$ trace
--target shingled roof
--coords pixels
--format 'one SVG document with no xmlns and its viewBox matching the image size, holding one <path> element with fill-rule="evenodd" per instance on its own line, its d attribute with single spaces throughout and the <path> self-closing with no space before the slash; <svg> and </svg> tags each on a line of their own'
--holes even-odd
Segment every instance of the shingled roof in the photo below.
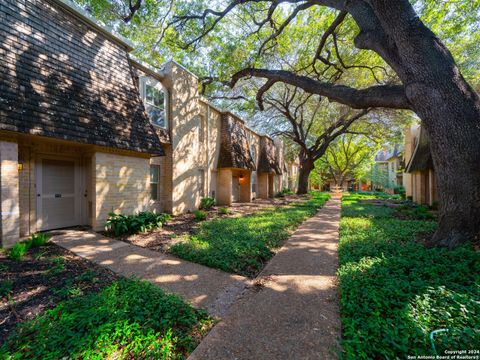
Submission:
<svg viewBox="0 0 480 360">
<path fill-rule="evenodd" d="M 256 170 L 260 173 L 275 173 L 278 175 L 282 174 L 279 158 L 276 147 L 273 140 L 266 136 L 262 136 L 260 140 L 260 152 L 258 170 Z"/>
<path fill-rule="evenodd" d="M 0 52 L 2 60 L 0 75 L 0 129 L 134 151 L 158 155 L 164 155 L 158 136 L 148 118 L 133 79 L 131 67 L 128 57 L 128 48 L 79 18 L 74 11 L 67 11 L 60 3 L 41 0 L 3 0 L 0 4 Z"/>
<path fill-rule="evenodd" d="M 429 142 L 427 133 L 423 127 L 421 127 L 420 132 L 417 138 L 417 143 L 412 156 L 406 168 L 406 172 L 410 173 L 418 171 L 423 171 L 433 169 L 433 163 L 431 155 Z"/>
<path fill-rule="evenodd" d="M 221 127 L 221 143 L 218 164 L 218 168 L 232 168 L 250 170 L 255 170 L 255 165 L 251 155 L 244 124 L 241 120 L 237 119 L 229 113 L 222 114 Z"/>
</svg>

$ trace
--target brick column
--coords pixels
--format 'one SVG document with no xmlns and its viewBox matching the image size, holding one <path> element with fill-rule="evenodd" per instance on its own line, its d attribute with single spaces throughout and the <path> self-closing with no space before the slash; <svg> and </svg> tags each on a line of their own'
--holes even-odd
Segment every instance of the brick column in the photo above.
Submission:
<svg viewBox="0 0 480 360">
<path fill-rule="evenodd" d="M 269 184 L 268 177 L 269 179 L 269 174 L 267 173 L 257 173 L 257 198 L 265 199 L 268 198 L 269 192 L 268 188 Z"/>
<path fill-rule="evenodd" d="M 1 214 L 0 231 L 0 245 L 3 247 L 10 247 L 19 240 L 20 217 L 19 210 L 19 189 L 18 166 L 18 144 L 12 142 L 0 141 L 0 210 Z"/>
<path fill-rule="evenodd" d="M 219 169 L 217 175 L 217 182 L 216 201 L 218 205 L 225 205 L 229 206 L 232 202 L 232 170 L 228 169 Z"/>
</svg>

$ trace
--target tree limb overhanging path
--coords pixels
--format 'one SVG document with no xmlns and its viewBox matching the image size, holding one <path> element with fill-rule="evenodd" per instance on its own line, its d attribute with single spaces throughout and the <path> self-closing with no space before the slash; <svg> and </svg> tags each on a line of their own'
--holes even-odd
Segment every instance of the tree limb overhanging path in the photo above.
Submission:
<svg viewBox="0 0 480 360">
<path fill-rule="evenodd" d="M 337 249 L 338 245 L 340 212 L 340 200 L 336 198 L 327 202 L 317 215 L 304 222 L 295 232 L 257 278 L 253 287 L 231 307 L 226 316 L 207 336 L 192 354 L 189 360 L 230 359 L 246 360 L 258 359 L 336 359 L 339 350 L 340 326 L 336 281 L 336 273 L 338 266 Z"/>
</svg>

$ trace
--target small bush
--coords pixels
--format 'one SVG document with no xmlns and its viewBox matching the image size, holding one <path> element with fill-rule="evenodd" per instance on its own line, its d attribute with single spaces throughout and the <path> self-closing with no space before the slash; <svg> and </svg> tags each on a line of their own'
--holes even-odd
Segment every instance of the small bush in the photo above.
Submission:
<svg viewBox="0 0 480 360">
<path fill-rule="evenodd" d="M 210 197 L 205 197 L 201 199 L 200 209 L 206 210 L 210 210 L 215 204 L 216 203 L 214 198 Z"/>
<path fill-rule="evenodd" d="M 167 221 L 171 219 L 170 215 L 163 213 L 141 212 L 135 215 L 126 215 L 110 213 L 106 225 L 106 230 L 115 234 L 115 236 L 119 236 L 123 234 L 133 234 L 150 231 L 163 226 Z"/>
<path fill-rule="evenodd" d="M 42 233 L 36 233 L 31 236 L 31 246 L 34 247 L 39 247 L 45 245 L 48 241 L 50 237 L 48 234 Z"/>
<path fill-rule="evenodd" d="M 219 209 L 218 212 L 221 215 L 228 215 L 229 213 L 229 209 L 227 207 L 223 207 Z"/>
<path fill-rule="evenodd" d="M 195 217 L 195 220 L 199 221 L 203 221 L 206 220 L 207 216 L 206 212 L 205 212 L 201 210 L 195 210 L 193 213 Z"/>
<path fill-rule="evenodd" d="M 13 283 L 13 281 L 8 279 L 6 280 L 4 280 L 0 281 L 0 297 L 8 297 L 8 296 L 12 289 Z"/>
<path fill-rule="evenodd" d="M 19 242 L 15 243 L 13 247 L 9 250 L 8 257 L 13 260 L 21 260 L 31 246 L 31 241 L 27 240 L 28 241 Z"/>
</svg>

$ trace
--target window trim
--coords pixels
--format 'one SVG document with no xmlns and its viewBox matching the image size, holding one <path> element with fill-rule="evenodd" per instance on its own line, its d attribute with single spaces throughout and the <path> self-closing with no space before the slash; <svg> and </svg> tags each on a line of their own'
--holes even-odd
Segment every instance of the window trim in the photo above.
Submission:
<svg viewBox="0 0 480 360">
<path fill-rule="evenodd" d="M 159 201 L 160 197 L 159 191 L 160 189 L 160 179 L 161 169 L 160 165 L 150 164 L 150 168 L 149 169 L 150 171 L 149 176 L 150 196 L 150 200 L 155 201 Z M 157 172 L 157 182 L 152 182 L 152 168 L 155 168 Z M 156 198 L 153 198 L 152 196 L 152 192 L 151 185 L 157 185 Z"/>
<path fill-rule="evenodd" d="M 140 95 L 145 108 L 147 103 L 146 100 L 146 85 L 152 86 L 164 92 L 164 98 L 165 126 L 162 126 L 155 123 L 149 118 L 151 124 L 161 129 L 169 130 L 169 120 L 170 116 L 169 107 L 169 94 L 168 90 L 161 82 L 150 76 L 142 76 L 139 78 L 140 88 Z M 149 106 L 153 106 L 159 108 L 156 106 L 148 103 Z"/>
</svg>

